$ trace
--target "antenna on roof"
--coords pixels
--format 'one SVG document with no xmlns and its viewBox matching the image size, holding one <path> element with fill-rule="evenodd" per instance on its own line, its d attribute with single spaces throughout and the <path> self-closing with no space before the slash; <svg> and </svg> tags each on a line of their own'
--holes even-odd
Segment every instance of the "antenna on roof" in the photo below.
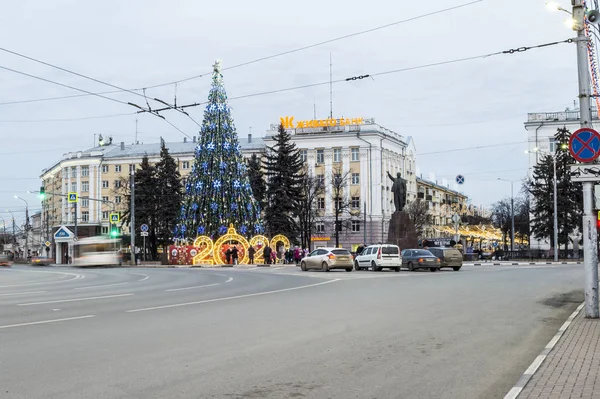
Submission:
<svg viewBox="0 0 600 399">
<path fill-rule="evenodd" d="M 332 72 L 332 53 L 330 52 L 330 96 L 330 118 L 333 118 L 332 103 L 333 105 L 333 91 Z"/>
</svg>

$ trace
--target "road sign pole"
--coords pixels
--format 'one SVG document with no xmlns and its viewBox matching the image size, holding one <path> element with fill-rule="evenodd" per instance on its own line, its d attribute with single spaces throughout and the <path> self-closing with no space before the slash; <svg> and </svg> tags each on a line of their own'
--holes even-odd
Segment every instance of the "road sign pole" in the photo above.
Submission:
<svg viewBox="0 0 600 399">
<path fill-rule="evenodd" d="M 583 230 L 584 252 L 585 286 L 585 317 L 599 319 L 598 286 L 597 232 L 592 213 L 593 195 L 593 182 L 583 182 Z M 574 25 L 577 32 L 577 56 L 580 110 L 580 123 L 582 128 L 591 128 L 592 118 L 590 108 L 590 97 L 591 93 L 590 86 L 589 63 L 587 46 L 588 42 L 585 31 L 585 13 L 583 0 L 573 0 L 573 10 L 572 14 L 575 21 Z"/>
<path fill-rule="evenodd" d="M 146 259 L 146 247 L 145 240 L 146 242 L 146 237 L 147 236 L 143 235 L 143 260 L 145 263 Z"/>
<path fill-rule="evenodd" d="M 78 236 L 78 229 L 77 220 L 78 204 L 76 201 L 74 204 L 74 215 L 75 213 L 74 220 L 74 237 L 77 238 Z"/>
<path fill-rule="evenodd" d="M 135 254 L 135 191 L 134 174 L 132 171 L 130 178 L 131 205 L 130 212 L 131 216 L 130 221 L 131 247 L 131 259 L 132 265 L 136 265 Z"/>
</svg>

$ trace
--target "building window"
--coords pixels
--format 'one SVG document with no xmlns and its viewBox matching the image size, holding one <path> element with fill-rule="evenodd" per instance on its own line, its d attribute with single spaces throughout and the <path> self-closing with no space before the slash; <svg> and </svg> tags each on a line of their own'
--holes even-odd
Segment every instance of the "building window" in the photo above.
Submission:
<svg viewBox="0 0 600 399">
<path fill-rule="evenodd" d="M 325 184 L 325 176 L 323 174 L 319 174 L 315 177 L 317 178 L 317 182 L 320 186 L 324 186 Z"/>
<path fill-rule="evenodd" d="M 77 176 L 77 168 L 75 167 L 71 167 L 71 177 L 73 177 L 73 178 Z"/>
<path fill-rule="evenodd" d="M 121 165 L 115 165 L 115 172 L 121 172 Z"/>
<path fill-rule="evenodd" d="M 324 210 L 325 208 L 325 198 L 318 198 L 317 201 L 317 208 L 320 210 Z"/>
<path fill-rule="evenodd" d="M 72 192 L 76 192 L 77 190 L 77 184 L 76 182 L 72 182 L 71 185 L 71 190 Z"/>
<path fill-rule="evenodd" d="M 65 178 L 69 178 L 69 170 L 70 169 L 66 168 L 62 171 L 62 177 Z"/>
<path fill-rule="evenodd" d="M 108 234 L 108 226 L 102 226 L 101 230 L 101 234 Z"/>
<path fill-rule="evenodd" d="M 89 192 L 89 182 L 87 181 L 85 181 L 81 183 L 81 191 L 84 192 Z"/>
<path fill-rule="evenodd" d="M 83 222 L 88 222 L 89 220 L 89 211 L 82 211 L 81 213 L 82 217 L 81 218 Z"/>
<path fill-rule="evenodd" d="M 109 188 L 109 181 L 104 180 L 103 182 L 102 180 L 102 188 Z"/>
<path fill-rule="evenodd" d="M 114 188 L 117 189 L 121 187 L 121 180 L 115 180 L 114 183 Z"/>
<path fill-rule="evenodd" d="M 82 166 L 81 169 L 81 175 L 82 177 L 86 177 L 89 176 L 89 166 Z"/>
<path fill-rule="evenodd" d="M 82 198 L 81 201 L 81 206 L 84 207 L 89 207 L 89 199 L 87 198 Z"/>
<path fill-rule="evenodd" d="M 319 222 L 315 224 L 315 227 L 316 233 L 324 233 L 325 231 L 325 224 L 323 222 Z"/>
<path fill-rule="evenodd" d="M 344 202 L 342 198 L 338 198 L 334 201 L 334 206 L 335 204 L 336 208 L 338 211 L 342 209 L 344 205 Z"/>
<path fill-rule="evenodd" d="M 360 232 L 360 221 L 354 220 L 352 220 L 351 223 L 351 231 L 354 232 Z"/>
<path fill-rule="evenodd" d="M 351 161 L 355 162 L 360 160 L 359 155 L 359 148 L 352 148 L 351 151 Z"/>
<path fill-rule="evenodd" d="M 360 197 L 356 196 L 353 196 L 351 199 L 351 208 L 355 209 L 359 209 L 360 207 Z"/>
<path fill-rule="evenodd" d="M 103 211 L 102 214 L 102 219 L 108 219 L 109 217 L 109 212 L 107 211 Z"/>
<path fill-rule="evenodd" d="M 130 166 L 129 164 L 129 172 L 135 172 L 135 164 L 131 164 Z"/>
<path fill-rule="evenodd" d="M 316 162 L 319 164 L 323 164 L 324 162 L 324 150 L 320 149 L 321 150 L 317 150 L 317 157 Z"/>
<path fill-rule="evenodd" d="M 68 183 L 65 183 L 65 192 L 68 192 L 69 190 L 69 188 Z"/>
<path fill-rule="evenodd" d="M 358 173 L 352 173 L 351 178 L 351 183 L 352 185 L 356 185 L 360 184 L 360 174 Z"/>
<path fill-rule="evenodd" d="M 109 201 L 109 197 L 107 196 L 102 196 L 102 200 L 103 202 L 107 202 Z"/>
<path fill-rule="evenodd" d="M 189 169 L 190 165 L 189 161 L 183 161 L 182 164 L 182 169 Z"/>
<path fill-rule="evenodd" d="M 302 162 L 307 162 L 307 150 L 301 150 L 300 153 L 300 155 Z"/>
<path fill-rule="evenodd" d="M 121 197 L 119 196 L 115 196 L 115 201 L 113 201 L 117 204 L 120 204 L 121 202 Z"/>
<path fill-rule="evenodd" d="M 102 165 L 102 173 L 108 173 L 109 168 L 108 165 Z"/>
<path fill-rule="evenodd" d="M 337 163 L 341 162 L 341 149 L 337 148 L 333 150 L 333 162 Z"/>
</svg>

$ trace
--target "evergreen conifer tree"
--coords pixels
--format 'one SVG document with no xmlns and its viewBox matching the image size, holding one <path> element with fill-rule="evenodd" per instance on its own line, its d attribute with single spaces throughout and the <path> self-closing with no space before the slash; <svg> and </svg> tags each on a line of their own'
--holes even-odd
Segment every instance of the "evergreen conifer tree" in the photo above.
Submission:
<svg viewBox="0 0 600 399">
<path fill-rule="evenodd" d="M 163 141 L 161 148 L 160 160 L 156 165 L 156 174 L 157 186 L 155 191 L 157 195 L 157 222 L 156 229 L 150 229 L 150 240 L 165 248 L 172 242 L 173 232 L 175 226 L 180 212 L 182 200 L 182 195 L 181 178 L 176 161 L 170 154 Z"/>
<path fill-rule="evenodd" d="M 248 174 L 250 183 L 255 200 L 260 204 L 261 210 L 265 208 L 266 185 L 264 174 L 261 163 L 259 159 L 256 154 L 252 154 L 252 155 L 248 161 Z"/>
<path fill-rule="evenodd" d="M 216 61 L 212 76 L 212 84 L 209 94 L 200 133 L 200 140 L 195 151 L 195 160 L 186 185 L 178 223 L 174 230 L 174 237 L 182 239 L 192 240 L 199 235 L 206 235 L 215 238 L 226 233 L 231 223 L 240 235 L 250 236 L 263 231 L 258 203 L 254 199 L 247 172 L 247 167 L 242 155 L 230 108 L 227 104 L 227 97 L 220 68 L 220 62 Z"/>
</svg>

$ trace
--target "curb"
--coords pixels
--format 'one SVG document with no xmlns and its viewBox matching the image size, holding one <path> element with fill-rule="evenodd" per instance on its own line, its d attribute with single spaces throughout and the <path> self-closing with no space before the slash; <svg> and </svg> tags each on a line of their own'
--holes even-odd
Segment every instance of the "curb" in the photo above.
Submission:
<svg viewBox="0 0 600 399">
<path fill-rule="evenodd" d="M 585 302 L 578 306 L 576 310 L 573 312 L 546 346 L 542 352 L 538 355 L 521 377 L 514 387 L 504 396 L 504 399 L 516 399 L 544 361 L 548 355 L 559 341 L 565 332 L 583 308 L 585 304 Z"/>
<path fill-rule="evenodd" d="M 466 262 L 462 265 L 469 266 L 523 266 L 528 265 L 526 266 L 533 265 L 572 265 L 583 264 L 583 262 L 513 262 L 511 263 L 507 262 L 503 263 L 495 262 L 482 262 L 474 263 Z"/>
</svg>

